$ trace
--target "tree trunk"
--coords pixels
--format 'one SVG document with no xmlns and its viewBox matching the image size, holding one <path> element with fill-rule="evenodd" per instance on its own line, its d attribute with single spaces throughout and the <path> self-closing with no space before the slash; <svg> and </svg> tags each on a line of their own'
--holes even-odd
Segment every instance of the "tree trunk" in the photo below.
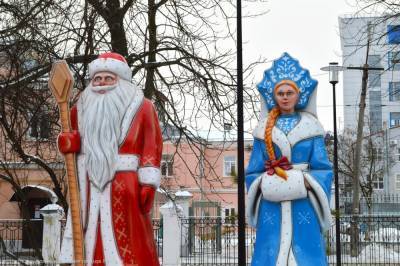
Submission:
<svg viewBox="0 0 400 266">
<path fill-rule="evenodd" d="M 123 14 L 119 14 L 122 12 L 116 12 L 113 16 L 108 19 L 107 24 L 109 28 L 111 36 L 111 43 L 112 51 L 116 52 L 126 57 L 128 56 L 128 52 L 126 35 L 125 30 L 123 24 Z"/>
<path fill-rule="evenodd" d="M 147 71 L 146 76 L 146 80 L 144 93 L 145 97 L 150 99 L 153 97 L 155 90 L 155 86 L 154 82 L 155 78 L 155 68 L 151 64 L 156 62 L 157 37 L 156 13 L 157 9 L 155 2 L 155 0 L 148 0 L 148 38 L 149 42 L 148 43 L 149 54 L 147 62 L 149 64 L 146 68 Z"/>
</svg>

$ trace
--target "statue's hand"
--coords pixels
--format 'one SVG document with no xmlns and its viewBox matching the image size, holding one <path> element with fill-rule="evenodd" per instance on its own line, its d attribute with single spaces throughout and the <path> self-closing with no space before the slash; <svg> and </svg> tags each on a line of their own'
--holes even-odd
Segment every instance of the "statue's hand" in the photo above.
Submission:
<svg viewBox="0 0 400 266">
<path fill-rule="evenodd" d="M 147 185 L 143 185 L 141 186 L 140 195 L 140 207 L 143 213 L 149 213 L 153 205 L 154 198 L 155 194 L 155 189 L 153 186 Z"/>
<path fill-rule="evenodd" d="M 78 131 L 75 130 L 71 132 L 63 132 L 58 135 L 57 143 L 58 145 L 58 149 L 59 149 L 61 153 L 65 154 L 70 153 L 78 153 L 80 150 L 81 143 L 80 142 L 80 135 Z"/>
</svg>

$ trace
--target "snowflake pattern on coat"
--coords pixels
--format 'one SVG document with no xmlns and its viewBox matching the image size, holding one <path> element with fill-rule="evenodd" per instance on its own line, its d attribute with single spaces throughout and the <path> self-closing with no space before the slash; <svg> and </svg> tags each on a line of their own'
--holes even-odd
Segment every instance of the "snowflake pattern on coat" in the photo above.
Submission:
<svg viewBox="0 0 400 266">
<path fill-rule="evenodd" d="M 276 122 L 276 126 L 281 130 L 287 135 L 298 123 L 300 120 L 300 115 L 297 113 L 293 113 L 291 114 L 283 114 L 279 116 Z"/>
</svg>

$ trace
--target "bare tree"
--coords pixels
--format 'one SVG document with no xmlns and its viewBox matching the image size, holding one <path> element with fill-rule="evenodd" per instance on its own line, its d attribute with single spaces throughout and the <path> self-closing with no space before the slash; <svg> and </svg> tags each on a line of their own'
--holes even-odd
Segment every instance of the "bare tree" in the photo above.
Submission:
<svg viewBox="0 0 400 266">
<path fill-rule="evenodd" d="M 182 140 L 190 142 L 194 153 L 200 155 L 203 142 L 195 133 L 199 130 L 222 130 L 225 122 L 236 123 L 236 78 L 234 25 L 235 13 L 234 1 L 164 0 L 94 0 L 80 1 L 74 0 L 60 1 L 40 0 L 34 1 L 15 0 L 0 2 L 0 11 L 3 18 L 0 22 L 0 98 L 1 151 L 2 179 L 15 185 L 14 189 L 19 192 L 23 186 L 18 175 L 8 170 L 14 168 L 8 162 L 22 162 L 25 168 L 33 165 L 46 173 L 43 178 L 50 179 L 61 204 L 67 209 L 66 190 L 62 160 L 56 152 L 55 138 L 60 129 L 56 107 L 46 86 L 51 64 L 58 59 L 66 59 L 76 76 L 75 95 L 82 91 L 87 83 L 88 63 L 101 52 L 112 50 L 125 56 L 132 69 L 135 82 L 143 88 L 145 96 L 155 101 L 160 114 L 160 119 L 166 127 L 172 127 L 178 133 L 174 138 L 177 144 Z M 245 119 L 251 119 L 254 113 L 255 93 L 247 86 L 245 93 L 246 112 Z M 254 64 L 247 66 L 245 76 L 252 72 Z"/>
<path fill-rule="evenodd" d="M 367 132 L 363 138 L 360 162 L 359 185 L 361 190 L 363 202 L 365 202 L 369 214 L 372 214 L 374 199 L 377 190 L 383 189 L 384 183 L 384 176 L 394 164 L 394 157 L 391 151 L 388 149 L 386 144 L 387 138 L 385 130 L 375 131 L 371 131 L 371 125 L 367 122 Z M 341 180 L 344 180 L 340 185 L 340 190 L 345 208 L 349 204 L 353 201 L 353 189 L 354 167 L 356 139 L 355 130 L 347 129 L 338 138 L 338 172 Z M 359 251 L 358 249 L 359 237 L 359 226 L 351 227 L 350 233 L 353 240 L 351 250 L 353 256 L 357 256 Z M 331 157 L 333 156 L 332 146 L 328 145 L 328 150 Z M 369 238 L 368 230 L 365 235 L 366 239 Z"/>
</svg>

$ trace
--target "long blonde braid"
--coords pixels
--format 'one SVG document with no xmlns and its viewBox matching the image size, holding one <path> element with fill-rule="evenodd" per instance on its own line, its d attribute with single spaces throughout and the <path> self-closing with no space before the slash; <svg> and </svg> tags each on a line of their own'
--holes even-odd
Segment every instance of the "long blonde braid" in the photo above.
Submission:
<svg viewBox="0 0 400 266">
<path fill-rule="evenodd" d="M 276 158 L 272 140 L 272 130 L 278 117 L 281 113 L 279 108 L 278 107 L 274 107 L 270 112 L 268 118 L 265 130 L 264 138 L 266 146 L 266 148 L 269 158 L 269 160 L 276 160 Z M 275 173 L 282 178 L 286 180 L 287 179 L 287 175 L 286 171 L 279 167 L 274 167 Z"/>
<path fill-rule="evenodd" d="M 272 130 L 279 115 L 280 115 L 280 111 L 278 107 L 274 107 L 269 113 L 269 114 L 265 130 L 264 141 L 265 139 L 266 149 L 270 160 L 275 160 L 276 158 L 273 145 L 272 138 Z"/>
</svg>

